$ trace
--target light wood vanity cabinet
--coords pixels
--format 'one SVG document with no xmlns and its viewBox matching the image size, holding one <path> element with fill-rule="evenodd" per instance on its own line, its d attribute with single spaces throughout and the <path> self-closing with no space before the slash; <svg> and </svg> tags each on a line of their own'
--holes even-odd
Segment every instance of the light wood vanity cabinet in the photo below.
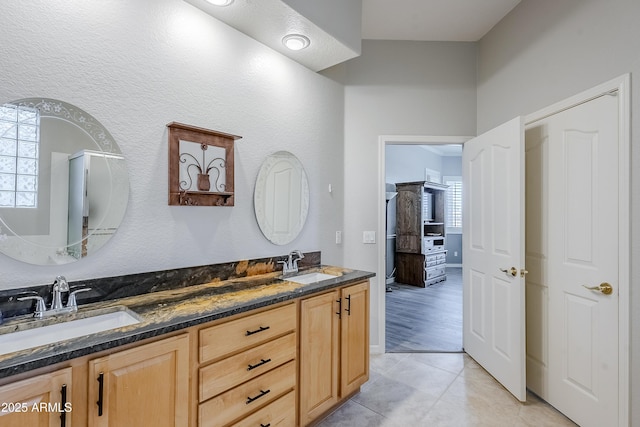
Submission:
<svg viewBox="0 0 640 427">
<path fill-rule="evenodd" d="M 355 391 L 369 379 L 369 283 L 365 282 L 341 289 L 341 294 L 343 314 L 341 318 L 341 397 L 346 397 Z"/>
<path fill-rule="evenodd" d="M 89 361 L 88 416 L 88 426 L 93 427 L 144 426 L 188 426 L 189 412 L 189 339 L 187 335 L 179 335 L 112 354 Z"/>
<path fill-rule="evenodd" d="M 0 402 L 26 403 L 43 402 L 64 407 L 65 397 L 73 409 L 61 418 L 61 411 L 26 412 L 0 413 L 0 427 L 79 426 L 102 427 L 138 426 L 171 427 L 256 426 L 285 427 L 305 425 L 322 416 L 353 393 L 368 379 L 369 355 L 369 280 L 305 298 L 296 299 L 272 308 L 266 308 L 190 328 L 169 338 L 160 337 L 141 344 L 129 344 L 124 350 L 112 349 L 96 355 L 85 356 L 52 366 L 50 372 L 15 382 L 1 381 Z"/>
<path fill-rule="evenodd" d="M 57 371 L 40 375 L 0 387 L 0 426 L 5 427 L 67 427 L 71 425 L 70 418 L 70 413 L 73 409 L 71 402 L 72 368 L 66 368 Z"/>
<path fill-rule="evenodd" d="M 300 425 L 307 425 L 347 398 L 368 380 L 369 370 L 369 285 L 368 281 L 301 300 L 300 311 Z"/>
<path fill-rule="evenodd" d="M 199 330 L 199 388 L 198 427 L 208 427 L 234 425 L 294 425 L 296 414 L 295 409 L 297 334 L 296 303 L 253 314 L 231 321 Z"/>
</svg>

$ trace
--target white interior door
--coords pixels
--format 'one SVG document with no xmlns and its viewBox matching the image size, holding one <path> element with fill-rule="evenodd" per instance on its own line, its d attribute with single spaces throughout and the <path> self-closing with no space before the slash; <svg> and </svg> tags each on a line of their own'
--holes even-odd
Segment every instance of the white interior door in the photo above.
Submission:
<svg viewBox="0 0 640 427">
<path fill-rule="evenodd" d="M 618 303 L 619 216 L 618 167 L 619 152 L 618 119 L 618 98 L 614 95 L 605 95 L 547 118 L 542 122 L 548 136 L 549 189 L 548 264 L 549 310 L 549 402 L 582 426 L 618 425 Z M 607 292 L 605 283 L 611 287 L 611 294 Z M 586 287 L 597 287 L 593 291 Z"/>
<path fill-rule="evenodd" d="M 522 401 L 526 401 L 525 348 L 525 310 L 524 279 L 520 276 L 524 265 L 524 130 L 522 118 L 517 118 L 465 143 L 463 153 L 463 236 L 463 287 L 463 337 L 465 351 L 479 363 L 517 398 Z"/>
</svg>

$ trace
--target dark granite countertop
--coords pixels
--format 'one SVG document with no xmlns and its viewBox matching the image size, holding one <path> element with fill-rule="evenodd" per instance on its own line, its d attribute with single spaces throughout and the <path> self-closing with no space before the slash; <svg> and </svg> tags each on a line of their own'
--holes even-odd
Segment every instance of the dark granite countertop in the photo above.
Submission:
<svg viewBox="0 0 640 427">
<path fill-rule="evenodd" d="M 280 273 L 269 273 L 226 280 L 215 280 L 203 284 L 81 305 L 78 312 L 43 321 L 54 322 L 83 317 L 89 312 L 97 313 L 125 307 L 142 317 L 141 323 L 11 353 L 0 355 L 0 379 L 57 363 L 176 331 L 222 318 L 320 292 L 373 277 L 374 273 L 331 266 L 321 266 L 304 270 L 299 273 L 322 272 L 336 275 L 335 278 L 305 285 L 282 279 Z M 40 320 L 32 320 L 21 316 L 0 325 L 0 335 L 28 328 Z"/>
</svg>

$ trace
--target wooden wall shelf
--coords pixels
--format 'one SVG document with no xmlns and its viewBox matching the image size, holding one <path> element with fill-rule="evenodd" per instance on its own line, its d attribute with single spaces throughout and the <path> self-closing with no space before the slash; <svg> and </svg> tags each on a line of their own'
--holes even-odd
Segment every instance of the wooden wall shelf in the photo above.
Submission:
<svg viewBox="0 0 640 427">
<path fill-rule="evenodd" d="M 167 124 L 169 135 L 169 205 L 198 206 L 234 206 L 234 143 L 240 136 L 230 134 L 198 127 L 175 122 Z"/>
</svg>

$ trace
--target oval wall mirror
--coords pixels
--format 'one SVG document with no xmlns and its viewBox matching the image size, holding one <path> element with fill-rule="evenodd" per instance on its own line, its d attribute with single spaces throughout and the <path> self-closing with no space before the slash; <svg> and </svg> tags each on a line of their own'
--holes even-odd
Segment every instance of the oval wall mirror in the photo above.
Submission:
<svg viewBox="0 0 640 427">
<path fill-rule="evenodd" d="M 122 221 L 128 201 L 129 183 L 124 157 L 109 132 L 94 117 L 77 107 L 59 100 L 43 98 L 28 98 L 0 105 L 0 252 L 17 260 L 38 265 L 52 265 L 73 262 L 94 254 L 111 238 Z"/>
<path fill-rule="evenodd" d="M 306 173 L 302 164 L 291 152 L 279 151 L 268 156 L 262 165 L 258 174 L 254 195 L 254 204 L 256 217 L 261 231 L 268 240 L 277 245 L 286 245 L 295 239 L 303 228 L 307 217 L 309 206 L 309 187 Z"/>
</svg>

